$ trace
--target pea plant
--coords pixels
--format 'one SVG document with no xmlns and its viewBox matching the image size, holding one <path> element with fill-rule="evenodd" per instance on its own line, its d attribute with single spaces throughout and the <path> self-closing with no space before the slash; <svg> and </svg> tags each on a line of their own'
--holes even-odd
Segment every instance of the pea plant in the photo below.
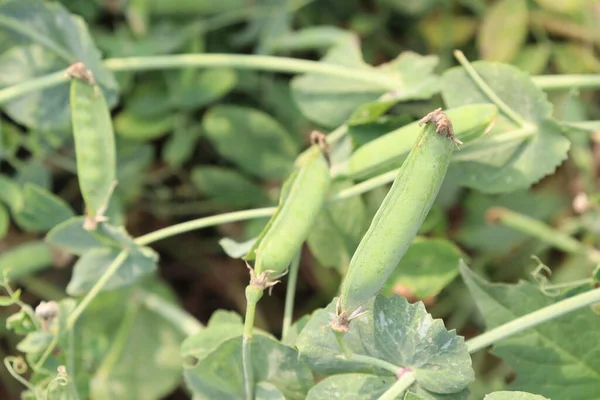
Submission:
<svg viewBox="0 0 600 400">
<path fill-rule="evenodd" d="M 377 1 L 373 2 L 301 1 L 78 1 L 0 0 L 0 252 L 2 324 L 3 398 L 45 399 L 212 399 L 487 400 L 598 399 L 600 395 L 600 283 L 598 154 L 596 89 L 600 88 L 597 32 L 582 22 L 596 5 L 593 1 Z M 404 19 L 411 39 L 398 45 L 396 17 Z"/>
</svg>

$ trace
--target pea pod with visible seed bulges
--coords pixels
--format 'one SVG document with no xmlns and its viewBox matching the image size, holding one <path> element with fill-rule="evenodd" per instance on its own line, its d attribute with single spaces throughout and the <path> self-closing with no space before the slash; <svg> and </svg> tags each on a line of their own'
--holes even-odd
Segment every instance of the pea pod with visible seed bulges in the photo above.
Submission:
<svg viewBox="0 0 600 400">
<path fill-rule="evenodd" d="M 430 113 L 418 123 L 426 125 L 400 170 L 390 190 L 375 215 L 352 258 L 347 272 L 342 282 L 336 315 L 330 326 L 337 332 L 346 332 L 349 327 L 349 322 L 359 314 L 364 304 L 379 292 L 411 244 L 436 198 L 447 171 L 457 139 L 453 135 L 451 121 L 438 109 Z"/>
<path fill-rule="evenodd" d="M 325 146 L 324 137 L 313 134 L 313 144 L 309 150 L 298 157 L 293 173 L 283 186 L 278 209 L 261 233 L 256 242 L 244 258 L 248 261 L 255 260 L 253 275 L 257 278 L 263 276 L 263 281 L 272 281 L 284 273 L 300 249 L 324 204 L 328 193 L 331 180 L 328 161 Z"/>
<path fill-rule="evenodd" d="M 418 122 L 414 122 L 384 135 L 367 143 L 356 150 L 352 155 L 349 162 L 349 173 L 353 180 L 362 180 L 400 167 L 408 153 L 414 144 L 421 131 Z M 492 104 L 475 104 L 450 109 L 446 111 L 446 115 L 454 123 L 454 134 L 458 140 L 466 143 L 480 136 L 490 128 L 496 117 L 498 111 L 496 106 Z"/>
<path fill-rule="evenodd" d="M 116 182 L 116 152 L 114 134 L 109 110 L 104 96 L 101 90 L 94 80 L 92 73 L 81 63 L 76 63 L 67 69 L 67 74 L 72 77 L 70 93 L 71 116 L 72 120 L 77 166 L 77 172 L 80 188 L 86 207 L 86 216 L 84 227 L 89 230 L 96 229 L 97 223 L 106 220 L 104 216 L 108 203 Z"/>
</svg>

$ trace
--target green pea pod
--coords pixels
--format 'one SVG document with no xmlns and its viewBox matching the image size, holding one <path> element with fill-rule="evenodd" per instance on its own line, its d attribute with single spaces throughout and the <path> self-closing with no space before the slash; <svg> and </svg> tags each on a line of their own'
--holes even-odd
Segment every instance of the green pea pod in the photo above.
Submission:
<svg viewBox="0 0 600 400">
<path fill-rule="evenodd" d="M 67 72 L 72 78 L 70 94 L 71 112 L 77 164 L 77 171 L 80 188 L 86 205 L 86 229 L 95 229 L 97 222 L 102 221 L 108 202 L 116 181 L 116 154 L 114 134 L 109 110 L 103 94 L 99 87 L 95 84 L 92 74 L 82 63 L 72 65 Z"/>
<path fill-rule="evenodd" d="M 380 137 L 358 148 L 352 155 L 349 162 L 349 174 L 355 180 L 362 180 L 400 167 L 421 132 L 418 122 L 414 122 Z M 453 121 L 455 137 L 459 140 L 466 143 L 482 135 L 491 125 L 497 115 L 497 107 L 492 104 L 476 104 L 463 106 L 451 109 L 446 112 L 447 116 Z"/>
<path fill-rule="evenodd" d="M 347 331 L 350 320 L 357 315 L 364 304 L 379 292 L 411 244 L 436 198 L 445 176 L 451 159 L 456 140 L 452 133 L 452 125 L 445 114 L 439 109 L 429 114 L 419 122 L 427 124 L 400 170 L 391 188 L 374 217 L 368 230 L 365 234 L 351 260 L 348 271 L 342 282 L 337 312 L 338 316 L 331 324 L 332 328 L 341 332 Z"/>
<path fill-rule="evenodd" d="M 317 217 L 326 199 L 331 181 L 328 161 L 320 143 L 313 145 L 308 152 L 303 153 L 297 160 L 294 171 L 283 187 L 278 209 L 272 217 L 252 248 L 244 258 L 246 260 L 255 260 L 254 273 L 257 277 L 267 271 L 271 279 L 285 272 L 289 265 L 300 249 Z"/>
</svg>

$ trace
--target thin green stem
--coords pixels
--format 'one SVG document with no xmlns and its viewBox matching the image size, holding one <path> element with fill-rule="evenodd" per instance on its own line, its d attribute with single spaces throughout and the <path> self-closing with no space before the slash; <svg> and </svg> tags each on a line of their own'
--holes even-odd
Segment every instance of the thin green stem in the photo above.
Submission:
<svg viewBox="0 0 600 400">
<path fill-rule="evenodd" d="M 22 384 L 30 391 L 38 398 L 35 387 L 28 381 L 15 371 L 11 363 L 18 358 L 17 357 L 9 356 L 10 357 L 5 357 L 3 361 L 6 368 L 14 379 L 18 380 Z"/>
<path fill-rule="evenodd" d="M 555 247 L 567 253 L 576 254 L 583 254 L 588 256 L 593 262 L 600 262 L 600 251 L 586 246 L 570 236 L 558 230 L 554 229 L 543 222 L 530 217 L 502 207 L 492 207 L 487 214 L 488 220 L 492 223 L 497 223 L 534 237 Z"/>
<path fill-rule="evenodd" d="M 541 75 L 532 77 L 535 84 L 542 89 L 547 91 L 556 90 L 568 90 L 573 88 L 588 89 L 595 89 L 600 88 L 600 74 L 574 74 L 572 75 Z"/>
<path fill-rule="evenodd" d="M 139 245 L 144 246 L 157 241 L 176 235 L 190 231 L 217 225 L 245 220 L 265 217 L 269 217 L 276 211 L 276 207 L 261 208 L 240 211 L 201 218 L 183 223 L 177 224 L 139 237 L 134 241 Z"/>
<path fill-rule="evenodd" d="M 415 375 L 411 372 L 406 372 L 382 395 L 377 400 L 396 400 L 416 381 Z"/>
<path fill-rule="evenodd" d="M 41 77 L 28 80 L 22 83 L 17 84 L 0 90 L 0 105 L 4 104 L 9 101 L 32 92 L 36 92 L 59 85 L 68 81 L 68 77 L 65 72 L 65 70 L 61 70 Z"/>
<path fill-rule="evenodd" d="M 356 196 L 360 195 L 376 188 L 383 185 L 393 182 L 396 177 L 398 173 L 399 169 L 395 169 L 362 182 L 340 191 L 329 198 L 327 202 L 331 203 L 347 199 Z"/>
<path fill-rule="evenodd" d="M 342 356 L 346 358 L 351 358 L 354 353 L 351 350 L 348 346 L 343 339 L 344 334 L 341 332 L 337 331 L 333 331 L 335 338 L 342 353 Z"/>
<path fill-rule="evenodd" d="M 145 307 L 159 315 L 176 327 L 187 336 L 193 335 L 203 329 L 203 325 L 192 316 L 176 305 L 167 301 L 161 297 L 151 292 L 141 291 L 140 293 L 142 301 Z"/>
<path fill-rule="evenodd" d="M 484 94 L 511 120 L 522 128 L 526 128 L 530 124 L 519 115 L 502 100 L 498 96 L 479 75 L 460 50 L 455 50 L 454 55 L 470 77 Z"/>
<path fill-rule="evenodd" d="M 60 332 L 58 332 L 53 336 L 52 340 L 41 357 L 33 367 L 33 368 L 36 372 L 40 370 L 44 363 L 50 355 L 57 345 L 59 340 Z"/>
<path fill-rule="evenodd" d="M 67 351 L 66 360 L 66 365 L 67 371 L 71 377 L 76 377 L 75 364 L 75 338 L 74 329 L 71 329 L 67 334 L 68 347 Z"/>
<path fill-rule="evenodd" d="M 257 301 L 248 301 L 246 310 L 244 326 L 242 349 L 242 356 L 245 392 L 246 396 L 246 400 L 254 400 L 254 379 L 252 359 L 252 340 Z"/>
<path fill-rule="evenodd" d="M 469 353 L 473 353 L 489 346 L 497 342 L 536 326 L 595 303 L 600 302 L 600 288 L 574 296 L 515 319 L 507 323 L 482 334 L 466 342 Z"/>
<path fill-rule="evenodd" d="M 299 270 L 301 256 L 301 252 L 300 250 L 292 262 L 289 270 L 286 291 L 282 332 L 282 341 L 284 342 L 287 340 L 292 322 L 293 316 L 294 304 L 297 281 Z"/>
<path fill-rule="evenodd" d="M 128 250 L 122 250 L 109 266 L 102 276 L 100 277 L 96 283 L 83 299 L 77 306 L 69 316 L 67 320 L 66 327 L 67 330 L 71 330 L 74 326 L 84 310 L 86 309 L 89 304 L 104 287 L 125 261 L 129 254 Z"/>
<path fill-rule="evenodd" d="M 554 290 L 559 289 L 570 288 L 584 285 L 589 284 L 593 282 L 593 278 L 585 278 L 587 279 L 582 279 L 568 282 L 553 284 L 544 286 L 544 289 L 549 290 Z"/>
</svg>

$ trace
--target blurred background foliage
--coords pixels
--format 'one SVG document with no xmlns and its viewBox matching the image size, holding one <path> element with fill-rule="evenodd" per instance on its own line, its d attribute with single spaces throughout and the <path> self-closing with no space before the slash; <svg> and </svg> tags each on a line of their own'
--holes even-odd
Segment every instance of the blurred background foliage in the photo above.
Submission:
<svg viewBox="0 0 600 400">
<path fill-rule="evenodd" d="M 349 66 L 382 65 L 406 51 L 436 57 L 423 58 L 407 53 L 404 67 L 419 82 L 456 64 L 451 51 L 461 48 L 468 58 L 510 63 L 532 75 L 551 74 L 600 73 L 600 2 L 592 0 L 216 0 L 61 0 L 66 10 L 83 18 L 70 21 L 64 12 L 66 35 L 77 35 L 94 52 L 94 42 L 104 58 L 191 53 L 236 53 L 283 56 L 317 60 L 324 56 Z M 183 69 L 158 71 L 120 72 L 97 77 L 111 104 L 117 141 L 119 185 L 108 209 L 111 220 L 124 222 L 130 235 L 137 236 L 189 219 L 242 209 L 276 205 L 281 183 L 291 170 L 295 157 L 306 147 L 311 129 L 331 131 L 346 120 L 356 104 L 375 100 L 379 94 L 351 98 L 344 85 L 327 76 L 301 76 L 227 68 Z M 430 260 L 409 252 L 402 262 L 415 274 L 392 278 L 385 290 L 406 295 L 410 300 L 425 299 L 433 315 L 468 337 L 477 333 L 480 320 L 462 283 L 457 280 L 456 259 L 466 256 L 474 269 L 499 282 L 527 278 L 537 264 L 529 255 L 535 254 L 554 270 L 554 283 L 586 278 L 595 265 L 588 258 L 555 250 L 547 244 L 504 226 L 492 225 L 486 215 L 491 206 L 502 206 L 545 222 L 593 246 L 600 233 L 597 203 L 600 136 L 566 132 L 572 143 L 568 160 L 553 174 L 527 190 L 493 196 L 459 186 L 459 173 L 449 174 L 441 194 L 421 231 Z M 67 114 L 68 100 L 63 87 L 25 96 L 6 105 L 2 115 L 0 156 L 0 271 L 11 269 L 10 278 L 24 289 L 23 299 L 29 303 L 64 297 L 74 258 L 42 241 L 44 233 L 60 222 L 84 211 L 75 173 L 74 149 Z M 258 235 L 267 219 L 257 219 L 183 234 L 151 245 L 160 255 L 159 280 L 144 284 L 177 302 L 204 323 L 217 308 L 244 311 L 248 272 L 240 261 L 228 257 L 219 243 L 225 237 L 233 247 Z M 338 203 L 323 211 L 302 256 L 296 318 L 330 302 L 356 245 L 387 190 L 383 187 Z M 0 88 L 64 68 L 63 59 L 0 31 Z M 369 140 L 411 121 L 441 104 L 437 80 L 420 94 L 389 109 L 384 120 L 354 128 L 354 140 Z M 164 347 L 178 354 L 178 337 L 163 322 L 147 312 L 131 332 L 131 357 L 144 357 L 144 349 Z M 598 96 L 590 90 L 551 92 L 555 118 L 575 123 L 600 118 Z M 120 310 L 106 314 L 106 307 L 120 308 L 117 292 L 104 294 L 86 318 L 85 330 L 99 337 L 85 351 L 102 353 L 119 325 Z M 512 377 L 509 369 L 491 356 L 480 354 L 473 360 L 479 379 L 473 388 L 473 399 L 501 387 Z M 280 285 L 260 303 L 257 325 L 277 334 L 283 309 L 284 287 Z M 173 376 L 152 387 L 154 371 L 148 370 L 138 376 L 152 397 L 185 398 L 175 366 Z M 18 341 L 0 323 L 0 357 L 12 352 Z M 2 399 L 14 398 L 21 388 L 1 369 Z M 352 181 L 342 179 L 335 183 L 340 190 L 351 185 Z M 145 336 L 144 325 L 160 333 Z M 319 97 L 319 88 L 327 89 L 327 98 Z M 2 309 L 2 320 L 15 310 Z M 580 208 L 582 192 L 589 203 Z"/>
</svg>

